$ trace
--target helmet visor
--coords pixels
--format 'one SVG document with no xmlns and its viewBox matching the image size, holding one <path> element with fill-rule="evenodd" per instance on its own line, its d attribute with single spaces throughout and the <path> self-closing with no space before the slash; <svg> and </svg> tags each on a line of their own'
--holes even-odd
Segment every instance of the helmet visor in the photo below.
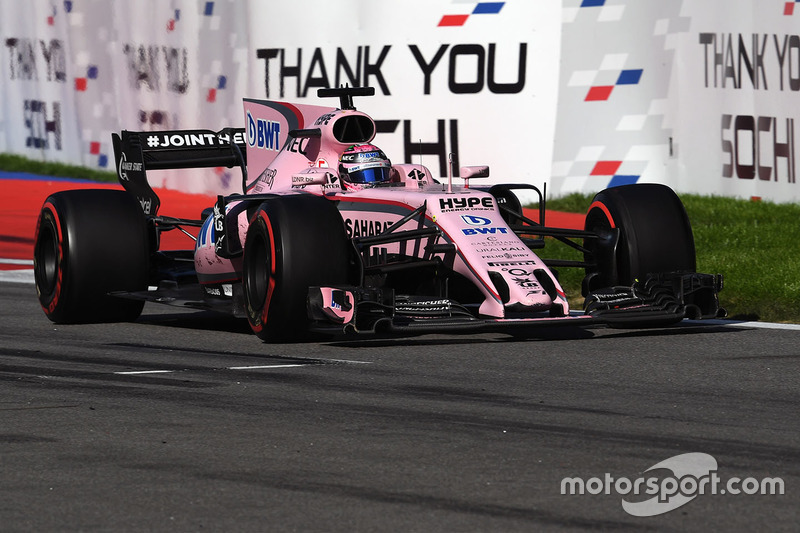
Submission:
<svg viewBox="0 0 800 533">
<path fill-rule="evenodd" d="M 386 166 L 375 166 L 377 167 L 368 168 L 349 173 L 349 180 L 353 183 L 358 183 L 363 184 L 385 182 L 390 180 L 390 167 Z"/>
</svg>

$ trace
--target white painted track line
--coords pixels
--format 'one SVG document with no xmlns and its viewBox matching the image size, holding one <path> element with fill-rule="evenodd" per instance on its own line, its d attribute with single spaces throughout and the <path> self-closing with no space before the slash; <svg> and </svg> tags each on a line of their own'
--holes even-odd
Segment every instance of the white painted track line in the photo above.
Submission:
<svg viewBox="0 0 800 533">
<path fill-rule="evenodd" d="M 690 320 L 684 321 L 684 324 L 691 325 L 718 325 L 730 327 L 753 328 L 764 329 L 781 330 L 800 331 L 800 324 L 773 323 L 753 321 L 740 321 L 720 319 L 712 319 L 708 320 Z"/>
<path fill-rule="evenodd" d="M 225 367 L 229 370 L 241 371 L 246 370 L 252 370 L 273 369 L 299 367 L 315 365 L 320 364 L 316 362 L 308 362 L 310 363 L 286 364 L 260 365 L 245 366 Z M 158 374 L 176 373 L 177 372 L 191 371 L 191 369 L 177 370 L 157 370 L 125 371 L 112 372 L 116 375 L 135 375 Z"/>
<path fill-rule="evenodd" d="M 0 270 L 0 282 L 22 283 L 27 284 L 34 284 L 34 275 L 32 269 L 16 269 L 12 270 Z"/>
<path fill-rule="evenodd" d="M 172 373 L 176 371 L 170 370 L 147 370 L 145 371 L 126 371 L 114 372 L 114 374 L 119 375 L 131 375 L 152 374 L 159 374 Z"/>
<path fill-rule="evenodd" d="M 308 366 L 311 364 L 317 364 L 315 363 L 305 363 L 301 364 L 290 364 L 268 365 L 249 366 L 231 367 L 226 367 L 230 370 L 250 370 L 261 369 L 282 368 L 299 367 L 304 366 Z"/>
</svg>

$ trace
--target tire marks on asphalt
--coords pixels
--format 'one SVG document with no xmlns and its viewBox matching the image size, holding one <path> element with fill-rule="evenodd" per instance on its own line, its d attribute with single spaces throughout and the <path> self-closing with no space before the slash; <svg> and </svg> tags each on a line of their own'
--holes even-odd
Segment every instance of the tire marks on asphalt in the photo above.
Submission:
<svg viewBox="0 0 800 533">
<path fill-rule="evenodd" d="M 230 354 L 204 350 L 183 350 L 152 345 L 116 343 L 111 345 L 117 350 L 122 349 L 142 358 L 115 358 L 102 356 L 62 354 L 36 350 L 18 349 L 0 349 L 0 380 L 13 380 L 25 377 L 44 380 L 57 379 L 92 381 L 101 380 L 128 384 L 169 386 L 185 388 L 205 388 L 223 385 L 243 374 L 317 366 L 355 364 L 370 364 L 363 361 L 338 360 L 271 355 L 259 356 L 259 364 L 218 365 L 220 361 L 230 357 L 232 363 L 242 363 L 242 357 L 254 358 L 253 354 Z M 193 364 L 169 363 L 162 360 L 153 361 L 148 358 L 162 359 L 165 351 L 184 359 L 188 356 L 194 360 Z"/>
</svg>

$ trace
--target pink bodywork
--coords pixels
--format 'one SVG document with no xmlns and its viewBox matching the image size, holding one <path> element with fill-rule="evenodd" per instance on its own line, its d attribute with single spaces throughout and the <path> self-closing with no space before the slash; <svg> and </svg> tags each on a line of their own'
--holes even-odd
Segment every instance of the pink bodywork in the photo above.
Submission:
<svg viewBox="0 0 800 533">
<path fill-rule="evenodd" d="M 337 202 L 348 236 L 353 237 L 377 234 L 426 203 L 424 226 L 439 226 L 442 234 L 436 243 L 415 241 L 385 245 L 387 253 L 399 253 L 429 259 L 433 253 L 426 251 L 426 244 L 453 244 L 456 248 L 455 271 L 473 281 L 485 298 L 478 311 L 482 316 L 504 318 L 507 310 L 537 312 L 550 310 L 556 303 L 567 315 L 568 305 L 562 288 L 547 266 L 519 238 L 508 226 L 501 216 L 494 197 L 486 192 L 461 186 L 436 183 L 425 166 L 412 164 L 395 164 L 392 168 L 396 187 L 374 187 L 345 191 L 340 184 L 337 167 L 340 154 L 353 143 L 340 143 L 334 136 L 333 129 L 336 123 L 346 117 L 359 116 L 374 124 L 366 114 L 355 110 L 340 110 L 329 107 L 250 100 L 244 100 L 249 184 L 247 194 L 280 194 L 313 193 Z M 207 285 L 241 280 L 241 258 L 230 260 L 217 256 L 214 250 L 213 216 L 204 223 L 195 253 L 195 264 L 200 282 Z M 501 276 L 508 288 L 508 295 L 505 303 L 489 272 Z M 249 221 L 244 211 L 238 216 L 240 242 L 245 242 Z M 534 272 L 551 279 L 556 295 L 552 300 Z M 307 130 L 320 129 L 319 136 L 294 138 L 288 134 L 293 130 Z M 398 229 L 418 229 L 420 220 L 416 218 Z M 235 202 L 226 207 L 233 210 Z"/>
</svg>

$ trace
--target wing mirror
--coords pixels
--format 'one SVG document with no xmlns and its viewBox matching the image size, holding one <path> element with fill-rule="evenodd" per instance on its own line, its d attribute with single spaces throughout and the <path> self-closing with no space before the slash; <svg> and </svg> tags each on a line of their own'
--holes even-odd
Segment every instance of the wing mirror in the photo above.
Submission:
<svg viewBox="0 0 800 533">
<path fill-rule="evenodd" d="M 315 167 L 311 167 L 298 173 L 292 174 L 292 187 L 302 187 L 310 185 L 325 185 L 329 183 L 334 174 L 329 168 Z"/>
<path fill-rule="evenodd" d="M 482 166 L 468 166 L 460 167 L 460 177 L 463 179 L 486 178 L 490 176 L 489 166 L 484 165 Z"/>
</svg>

